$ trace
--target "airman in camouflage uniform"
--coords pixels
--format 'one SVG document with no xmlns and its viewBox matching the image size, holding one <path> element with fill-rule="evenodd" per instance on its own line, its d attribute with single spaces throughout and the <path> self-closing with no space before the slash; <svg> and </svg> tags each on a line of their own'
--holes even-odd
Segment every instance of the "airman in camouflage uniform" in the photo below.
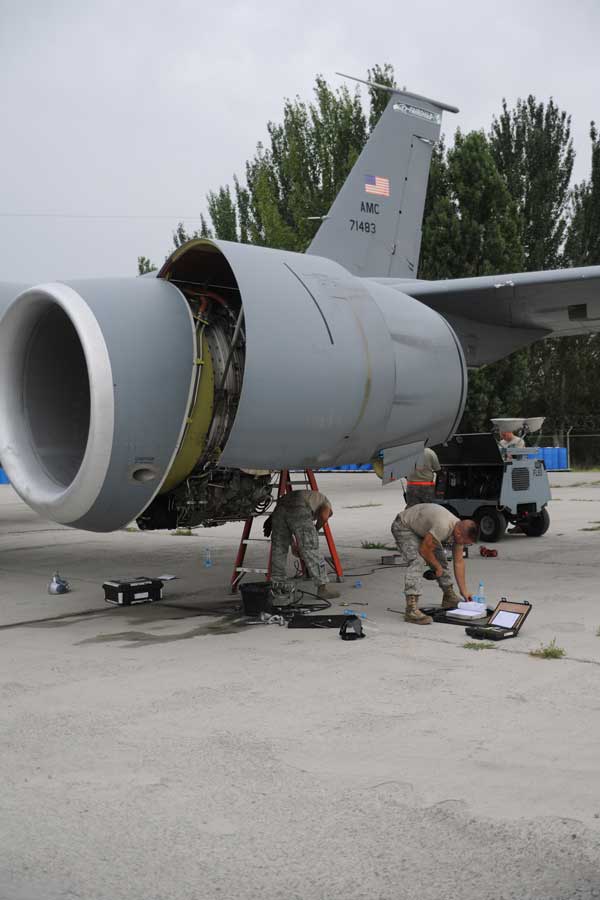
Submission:
<svg viewBox="0 0 600 900">
<path fill-rule="evenodd" d="M 435 502 L 435 480 L 436 474 L 441 468 L 437 454 L 430 448 L 425 448 L 422 456 L 411 473 L 407 477 L 407 485 L 405 493 L 406 508 L 419 504 Z"/>
<path fill-rule="evenodd" d="M 442 609 L 456 608 L 461 597 L 455 592 L 442 543 L 452 541 L 454 572 L 460 593 L 465 600 L 472 599 L 466 588 L 463 546 L 474 542 L 478 535 L 478 526 L 471 520 L 462 521 L 438 504 L 420 504 L 410 507 L 398 515 L 392 524 L 391 530 L 400 553 L 407 565 L 405 580 L 405 593 L 406 603 L 405 620 L 415 624 L 430 624 L 433 620 L 418 608 L 419 594 L 419 581 L 428 564 L 443 592 Z"/>
<path fill-rule="evenodd" d="M 317 491 L 291 491 L 279 498 L 271 518 L 272 530 L 271 534 L 272 548 L 271 576 L 274 589 L 285 589 L 289 584 L 286 574 L 288 552 L 294 536 L 309 577 L 313 579 L 318 589 L 318 596 L 322 599 L 334 599 L 340 596 L 339 592 L 329 587 L 324 561 L 319 553 L 318 538 L 318 530 L 332 515 L 331 504 L 325 495 Z"/>
</svg>

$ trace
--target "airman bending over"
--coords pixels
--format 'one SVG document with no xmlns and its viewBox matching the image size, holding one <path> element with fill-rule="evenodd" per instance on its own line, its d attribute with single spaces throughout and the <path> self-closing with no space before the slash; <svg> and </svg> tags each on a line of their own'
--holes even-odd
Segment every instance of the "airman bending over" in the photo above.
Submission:
<svg viewBox="0 0 600 900">
<path fill-rule="evenodd" d="M 405 621 L 423 625 L 432 623 L 431 617 L 424 614 L 418 607 L 419 595 L 419 581 L 427 564 L 433 572 L 443 594 L 442 609 L 455 609 L 460 599 L 471 600 L 472 596 L 468 591 L 465 579 L 464 546 L 472 544 L 478 539 L 479 526 L 472 520 L 462 521 L 438 504 L 420 504 L 406 509 L 399 514 L 394 521 L 391 529 L 398 548 L 408 566 L 405 577 L 405 596 L 406 600 Z M 460 596 L 456 594 L 450 574 L 443 546 L 443 542 L 451 542 L 453 546 L 453 568 Z"/>
<path fill-rule="evenodd" d="M 286 578 L 286 570 L 288 551 L 294 537 L 308 574 L 316 584 L 318 597 L 322 599 L 334 599 L 340 597 L 340 593 L 329 586 L 324 561 L 319 555 L 318 542 L 318 532 L 333 514 L 331 504 L 326 496 L 318 491 L 301 491 L 289 491 L 279 499 L 271 516 L 265 521 L 264 532 L 267 537 L 271 535 L 272 549 L 271 578 L 275 589 L 279 586 L 283 588 L 289 582 Z"/>
</svg>

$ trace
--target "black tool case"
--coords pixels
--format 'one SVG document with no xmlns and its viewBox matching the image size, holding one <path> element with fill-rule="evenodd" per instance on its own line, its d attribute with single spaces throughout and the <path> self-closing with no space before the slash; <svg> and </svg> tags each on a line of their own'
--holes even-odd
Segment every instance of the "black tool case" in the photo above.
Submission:
<svg viewBox="0 0 600 900">
<path fill-rule="evenodd" d="M 142 603 L 154 602 L 162 599 L 163 582 L 159 579 L 155 579 L 142 576 L 132 578 L 118 578 L 104 582 L 103 586 L 105 593 L 105 601 L 112 604 L 126 606 Z"/>
<path fill-rule="evenodd" d="M 440 623 L 464 626 L 468 620 L 463 617 L 453 616 L 454 609 L 444 609 L 438 606 L 421 606 L 420 609 L 425 615 L 431 616 L 436 623 Z M 487 624 L 487 615 L 491 615 L 494 610 L 487 608 L 486 615 L 480 618 L 475 620 L 478 624 Z"/>
<path fill-rule="evenodd" d="M 531 609 L 531 605 L 528 601 L 512 602 L 502 599 L 499 603 L 486 624 L 472 625 L 465 628 L 465 633 L 472 638 L 489 641 L 499 641 L 516 637 Z"/>
</svg>

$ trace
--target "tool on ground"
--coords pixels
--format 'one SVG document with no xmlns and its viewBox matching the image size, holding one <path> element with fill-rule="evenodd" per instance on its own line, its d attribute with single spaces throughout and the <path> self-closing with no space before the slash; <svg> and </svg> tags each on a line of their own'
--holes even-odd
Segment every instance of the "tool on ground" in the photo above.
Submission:
<svg viewBox="0 0 600 900">
<path fill-rule="evenodd" d="M 292 629 L 339 628 L 349 617 L 342 614 L 323 615 L 315 614 L 304 615 L 300 613 L 295 613 L 288 623 L 288 628 Z"/>
<path fill-rule="evenodd" d="M 249 625 L 254 625 L 263 624 L 284 626 L 287 624 L 285 619 L 282 615 L 274 614 L 270 614 L 267 612 L 261 612 L 257 618 L 244 620 L 244 624 Z"/>
<path fill-rule="evenodd" d="M 163 582 L 159 579 L 142 576 L 132 578 L 119 577 L 105 582 L 102 584 L 105 594 L 105 602 L 115 605 L 128 606 L 144 603 L 156 602 L 162 599 Z"/>
<path fill-rule="evenodd" d="M 298 614 L 308 614 L 329 608 L 332 604 L 327 600 L 322 600 L 292 583 L 284 587 L 266 582 L 249 582 L 240 584 L 240 591 L 242 599 L 242 610 L 245 616 L 252 618 L 260 617 L 263 613 L 271 616 L 281 614 L 286 620 Z"/>
<path fill-rule="evenodd" d="M 256 517 L 252 516 L 246 519 L 231 579 L 231 592 L 235 594 L 245 573 L 262 574 L 269 580 L 271 576 L 271 570 L 272 548 L 268 537 L 250 538 L 253 522 Z M 290 475 L 295 474 L 286 469 L 280 471 L 278 483 L 277 499 L 294 489 L 294 485 L 303 485 L 304 489 L 318 491 L 318 487 L 313 470 L 308 468 L 299 471 L 302 476 L 302 480 L 292 480 Z M 269 551 L 267 568 L 251 568 L 244 565 L 247 548 L 250 542 L 269 542 Z M 322 527 L 323 532 L 326 539 L 330 555 L 326 560 L 335 574 L 338 582 L 343 582 L 343 571 L 341 563 L 329 524 L 325 523 Z M 299 554 L 295 553 L 300 559 L 302 573 L 306 575 L 304 564 Z M 291 551 L 294 552 L 294 544 Z"/>
<path fill-rule="evenodd" d="M 392 555 L 383 555 L 381 558 L 381 566 L 407 566 L 407 563 L 403 556 L 399 554 L 394 554 Z"/>
<path fill-rule="evenodd" d="M 48 585 L 48 594 L 64 594 L 70 591 L 70 585 L 66 580 L 59 575 L 58 571 L 56 571 Z"/>
<path fill-rule="evenodd" d="M 468 636 L 481 640 L 498 641 L 516 637 L 519 633 L 522 626 L 531 609 L 531 605 L 528 601 L 512 602 L 502 598 L 485 625 L 474 625 L 466 627 L 465 631 Z"/>
<path fill-rule="evenodd" d="M 345 619 L 340 628 L 339 635 L 342 640 L 348 641 L 357 640 L 365 637 L 366 636 L 363 630 L 361 619 L 358 615 L 346 615 Z"/>
</svg>

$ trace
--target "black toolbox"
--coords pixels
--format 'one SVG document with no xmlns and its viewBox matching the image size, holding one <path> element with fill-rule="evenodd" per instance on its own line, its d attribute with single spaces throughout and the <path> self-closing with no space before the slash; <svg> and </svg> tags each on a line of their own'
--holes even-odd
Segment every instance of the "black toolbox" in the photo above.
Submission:
<svg viewBox="0 0 600 900">
<path fill-rule="evenodd" d="M 531 609 L 531 605 L 528 601 L 516 602 L 511 602 L 503 598 L 498 604 L 496 608 L 485 625 L 471 625 L 465 628 L 466 635 L 481 640 L 498 641 L 516 637 L 520 630 Z"/>
<path fill-rule="evenodd" d="M 103 583 L 106 602 L 116 605 L 128 606 L 140 603 L 156 602 L 162 599 L 163 582 L 159 579 L 150 578 L 143 576 L 132 578 L 116 578 Z"/>
</svg>

